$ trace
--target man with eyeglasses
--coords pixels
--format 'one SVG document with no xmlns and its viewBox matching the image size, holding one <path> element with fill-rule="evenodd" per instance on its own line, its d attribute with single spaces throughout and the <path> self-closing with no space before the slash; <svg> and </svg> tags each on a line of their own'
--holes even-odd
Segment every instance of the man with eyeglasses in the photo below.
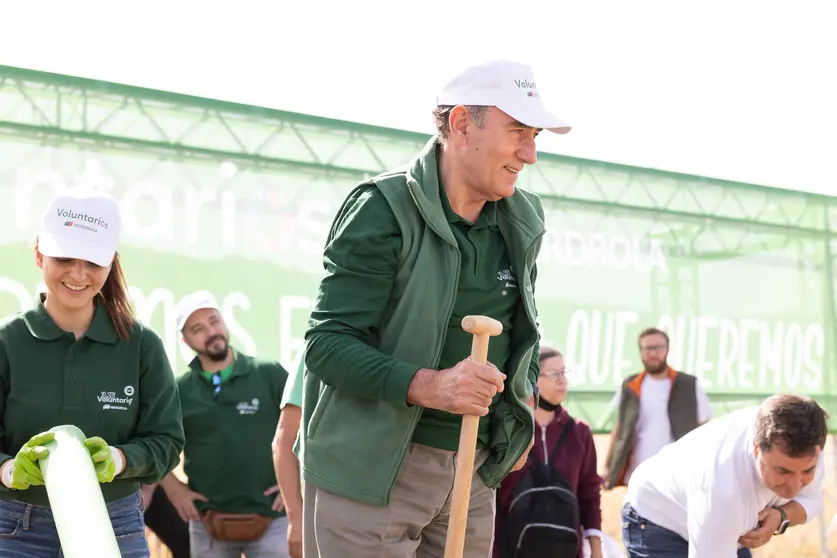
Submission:
<svg viewBox="0 0 837 558">
<path fill-rule="evenodd" d="M 647 328 L 639 335 L 639 348 L 644 371 L 625 378 L 614 399 L 613 405 L 618 407 L 618 418 L 611 433 L 610 444 L 606 459 L 605 488 L 610 489 L 619 486 L 626 486 L 633 472 L 642 462 L 656 454 L 665 446 L 681 438 L 689 432 L 710 420 L 712 413 L 711 405 L 696 376 L 675 370 L 668 364 L 669 338 L 665 332 L 655 328 Z"/>
<path fill-rule="evenodd" d="M 189 484 L 183 483 L 170 473 L 160 484 L 183 521 L 188 521 L 191 557 L 207 558 L 256 557 L 260 558 L 287 557 L 287 522 L 273 467 L 271 444 L 280 414 L 280 405 L 288 373 L 278 362 L 260 360 L 233 349 L 229 343 L 229 333 L 214 297 L 207 291 L 198 291 L 183 298 L 176 308 L 177 327 L 184 341 L 196 354 L 189 370 L 177 380 L 187 443 L 184 452 L 184 470 Z"/>
</svg>

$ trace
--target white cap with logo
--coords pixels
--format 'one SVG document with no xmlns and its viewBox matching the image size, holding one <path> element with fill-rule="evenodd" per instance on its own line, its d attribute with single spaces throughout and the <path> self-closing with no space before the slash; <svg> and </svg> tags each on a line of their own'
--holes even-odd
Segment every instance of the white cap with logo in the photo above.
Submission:
<svg viewBox="0 0 837 558">
<path fill-rule="evenodd" d="M 42 220 L 41 229 L 38 235 L 38 251 L 45 256 L 60 258 L 80 259 L 105 267 L 111 264 L 117 250 L 121 227 L 121 215 L 118 202 L 107 193 L 86 187 L 75 187 L 66 190 L 54 197 Z"/>
<path fill-rule="evenodd" d="M 447 83 L 437 97 L 437 106 L 464 105 L 495 106 L 524 125 L 547 130 L 559 134 L 566 134 L 571 130 L 571 126 L 544 108 L 531 67 L 520 63 L 500 60 L 468 67 Z"/>
<path fill-rule="evenodd" d="M 187 321 L 192 314 L 198 310 L 203 309 L 211 309 L 220 310 L 215 298 L 209 291 L 201 290 L 187 295 L 179 301 L 175 308 L 176 324 L 177 331 L 182 331 Z"/>
</svg>

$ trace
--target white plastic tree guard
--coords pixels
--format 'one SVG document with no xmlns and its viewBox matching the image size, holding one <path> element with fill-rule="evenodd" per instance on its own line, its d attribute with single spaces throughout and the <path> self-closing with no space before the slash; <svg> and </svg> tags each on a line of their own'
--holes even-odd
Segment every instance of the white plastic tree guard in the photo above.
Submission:
<svg viewBox="0 0 837 558">
<path fill-rule="evenodd" d="M 116 539 L 98 479 L 88 450 L 83 444 L 86 437 L 80 429 L 71 425 L 61 425 L 51 429 L 55 434 L 54 440 L 44 445 L 49 449 L 49 455 L 40 462 L 47 492 L 64 556 L 68 558 L 120 558 L 121 554 Z"/>
</svg>

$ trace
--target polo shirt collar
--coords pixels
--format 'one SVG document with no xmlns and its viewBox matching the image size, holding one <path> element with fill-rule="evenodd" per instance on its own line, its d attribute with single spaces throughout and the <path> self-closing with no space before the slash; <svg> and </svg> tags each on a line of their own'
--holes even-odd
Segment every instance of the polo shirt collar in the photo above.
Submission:
<svg viewBox="0 0 837 558">
<path fill-rule="evenodd" d="M 464 223 L 468 225 L 475 225 L 479 227 L 497 225 L 497 203 L 490 201 L 486 202 L 476 223 L 471 223 L 456 213 L 451 206 L 445 189 L 441 179 L 441 172 L 438 176 L 440 194 L 440 198 L 446 219 L 449 224 Z"/>
<path fill-rule="evenodd" d="M 24 313 L 23 320 L 31 334 L 35 338 L 48 341 L 57 339 L 63 336 L 72 336 L 71 332 L 64 331 L 55 323 L 44 307 L 45 293 L 38 293 L 32 308 Z M 84 336 L 98 342 L 107 343 L 116 343 L 118 339 L 116 331 L 105 308 L 97 297 L 94 302 L 96 307 L 93 319 Z"/>
<path fill-rule="evenodd" d="M 96 341 L 102 343 L 115 344 L 118 340 L 118 335 L 106 308 L 101 302 L 100 298 L 96 297 L 96 309 L 93 320 L 84 336 Z"/>
<path fill-rule="evenodd" d="M 250 372 L 250 367 L 245 355 L 235 349 L 231 345 L 230 349 L 233 350 L 234 356 L 234 366 L 233 371 L 230 377 L 233 377 L 245 375 Z M 196 355 L 189 364 L 191 371 L 200 376 L 204 373 L 198 356 Z"/>
</svg>

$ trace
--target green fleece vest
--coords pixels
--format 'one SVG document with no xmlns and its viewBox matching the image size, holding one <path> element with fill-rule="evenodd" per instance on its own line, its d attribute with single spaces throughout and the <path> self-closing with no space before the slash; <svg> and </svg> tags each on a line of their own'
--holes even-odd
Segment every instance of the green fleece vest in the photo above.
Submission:
<svg viewBox="0 0 837 558">
<path fill-rule="evenodd" d="M 406 170 L 384 173 L 365 183 L 374 183 L 385 196 L 399 224 L 402 236 L 400 264 L 389 304 L 380 323 L 378 350 L 424 368 L 436 368 L 444 343 L 444 337 L 456 298 L 460 261 L 459 250 L 440 201 L 436 153 L 437 141 L 433 138 Z M 422 409 L 416 406 L 396 406 L 387 401 L 362 398 L 321 383 L 313 374 L 305 373 L 303 419 L 298 448 L 305 481 L 340 496 L 373 505 L 386 505 Z M 509 361 L 506 389 L 492 411 L 490 456 L 477 472 L 488 487 L 496 488 L 525 451 L 534 434 L 534 417 L 526 402 L 534 390 L 528 371 L 539 340 L 534 295 L 535 264 L 545 230 L 543 210 L 538 196 L 517 188 L 514 195 L 498 202 L 498 225 L 506 242 L 514 269 L 519 271 L 522 304 L 512 330 L 512 355 Z M 332 239 L 346 207 L 337 212 L 328 240 Z M 340 460 L 339 455 L 365 455 L 364 460 Z"/>
<path fill-rule="evenodd" d="M 645 373 L 639 373 L 626 378 L 622 385 L 619 413 L 619 428 L 608 465 L 609 474 L 605 485 L 609 489 L 625 484 L 624 478 L 636 439 L 636 431 L 640 410 L 640 388 Z M 672 437 L 676 441 L 698 426 L 696 387 L 696 376 L 670 370 L 669 374 L 672 380 L 671 389 L 668 404 L 668 413 Z"/>
</svg>

